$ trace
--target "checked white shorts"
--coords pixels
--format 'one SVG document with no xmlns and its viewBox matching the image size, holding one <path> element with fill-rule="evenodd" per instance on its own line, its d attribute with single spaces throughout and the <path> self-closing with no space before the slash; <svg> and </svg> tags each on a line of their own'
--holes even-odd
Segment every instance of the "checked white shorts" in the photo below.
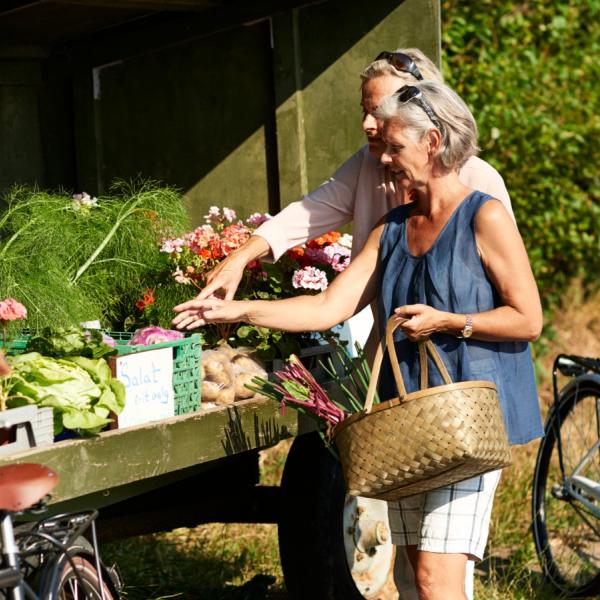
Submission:
<svg viewBox="0 0 600 600">
<path fill-rule="evenodd" d="M 473 560 L 482 560 L 487 538 L 494 495 L 502 472 L 498 470 L 431 491 L 388 503 L 389 520 L 393 544 L 401 546 L 414 545 L 419 550 L 440 553 L 465 553 Z"/>
</svg>

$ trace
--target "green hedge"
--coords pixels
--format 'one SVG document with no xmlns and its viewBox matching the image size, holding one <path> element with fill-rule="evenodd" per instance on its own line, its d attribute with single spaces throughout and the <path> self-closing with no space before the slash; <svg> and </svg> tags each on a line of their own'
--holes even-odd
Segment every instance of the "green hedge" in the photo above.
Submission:
<svg viewBox="0 0 600 600">
<path fill-rule="evenodd" d="M 536 1 L 481 0 L 474 2 L 442 0 L 443 64 L 446 81 L 456 89 L 472 108 L 480 129 L 481 156 L 496 167 L 503 176 L 509 190 L 519 225 L 546 305 L 559 301 L 565 284 L 579 276 L 586 284 L 594 284 L 600 267 L 600 181 L 598 169 L 600 162 L 600 85 L 600 0 Z"/>
</svg>

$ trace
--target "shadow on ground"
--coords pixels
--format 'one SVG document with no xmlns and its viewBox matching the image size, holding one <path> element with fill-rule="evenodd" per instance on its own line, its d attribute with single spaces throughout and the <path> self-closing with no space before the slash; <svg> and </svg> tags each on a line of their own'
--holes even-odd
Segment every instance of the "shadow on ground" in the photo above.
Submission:
<svg viewBox="0 0 600 600">
<path fill-rule="evenodd" d="M 229 544 L 216 543 L 198 535 L 190 536 L 187 530 L 181 530 L 182 534 L 177 536 L 177 531 L 162 537 L 151 535 L 132 538 L 102 545 L 101 552 L 104 562 L 108 565 L 117 564 L 124 584 L 122 600 L 285 600 L 287 596 L 280 573 L 273 574 L 264 561 L 268 555 L 258 544 L 255 550 L 249 543 L 249 548 L 229 549 Z"/>
</svg>

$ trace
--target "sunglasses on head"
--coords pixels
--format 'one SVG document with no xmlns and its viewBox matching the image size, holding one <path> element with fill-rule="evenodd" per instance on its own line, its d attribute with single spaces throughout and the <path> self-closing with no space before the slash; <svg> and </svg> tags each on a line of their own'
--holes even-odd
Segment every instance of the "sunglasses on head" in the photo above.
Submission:
<svg viewBox="0 0 600 600">
<path fill-rule="evenodd" d="M 419 69 L 413 59 L 404 53 L 383 51 L 374 60 L 386 60 L 391 65 L 399 71 L 406 72 L 414 76 L 418 80 L 423 80 L 423 77 Z"/>
<path fill-rule="evenodd" d="M 405 85 L 397 90 L 394 94 L 394 96 L 399 103 L 405 103 L 411 101 L 415 101 L 427 115 L 431 121 L 442 134 L 444 133 L 444 129 L 439 119 L 434 111 L 423 95 L 421 91 L 418 87 Z"/>
</svg>

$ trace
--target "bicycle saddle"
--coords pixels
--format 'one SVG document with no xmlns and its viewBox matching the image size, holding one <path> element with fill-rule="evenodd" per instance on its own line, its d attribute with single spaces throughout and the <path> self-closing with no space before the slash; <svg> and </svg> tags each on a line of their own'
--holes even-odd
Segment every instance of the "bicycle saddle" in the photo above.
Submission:
<svg viewBox="0 0 600 600">
<path fill-rule="evenodd" d="M 13 464 L 0 467 L 0 510 L 15 512 L 31 507 L 51 491 L 58 484 L 58 476 L 56 472 L 42 464 L 26 463 L 24 464 Z"/>
</svg>

